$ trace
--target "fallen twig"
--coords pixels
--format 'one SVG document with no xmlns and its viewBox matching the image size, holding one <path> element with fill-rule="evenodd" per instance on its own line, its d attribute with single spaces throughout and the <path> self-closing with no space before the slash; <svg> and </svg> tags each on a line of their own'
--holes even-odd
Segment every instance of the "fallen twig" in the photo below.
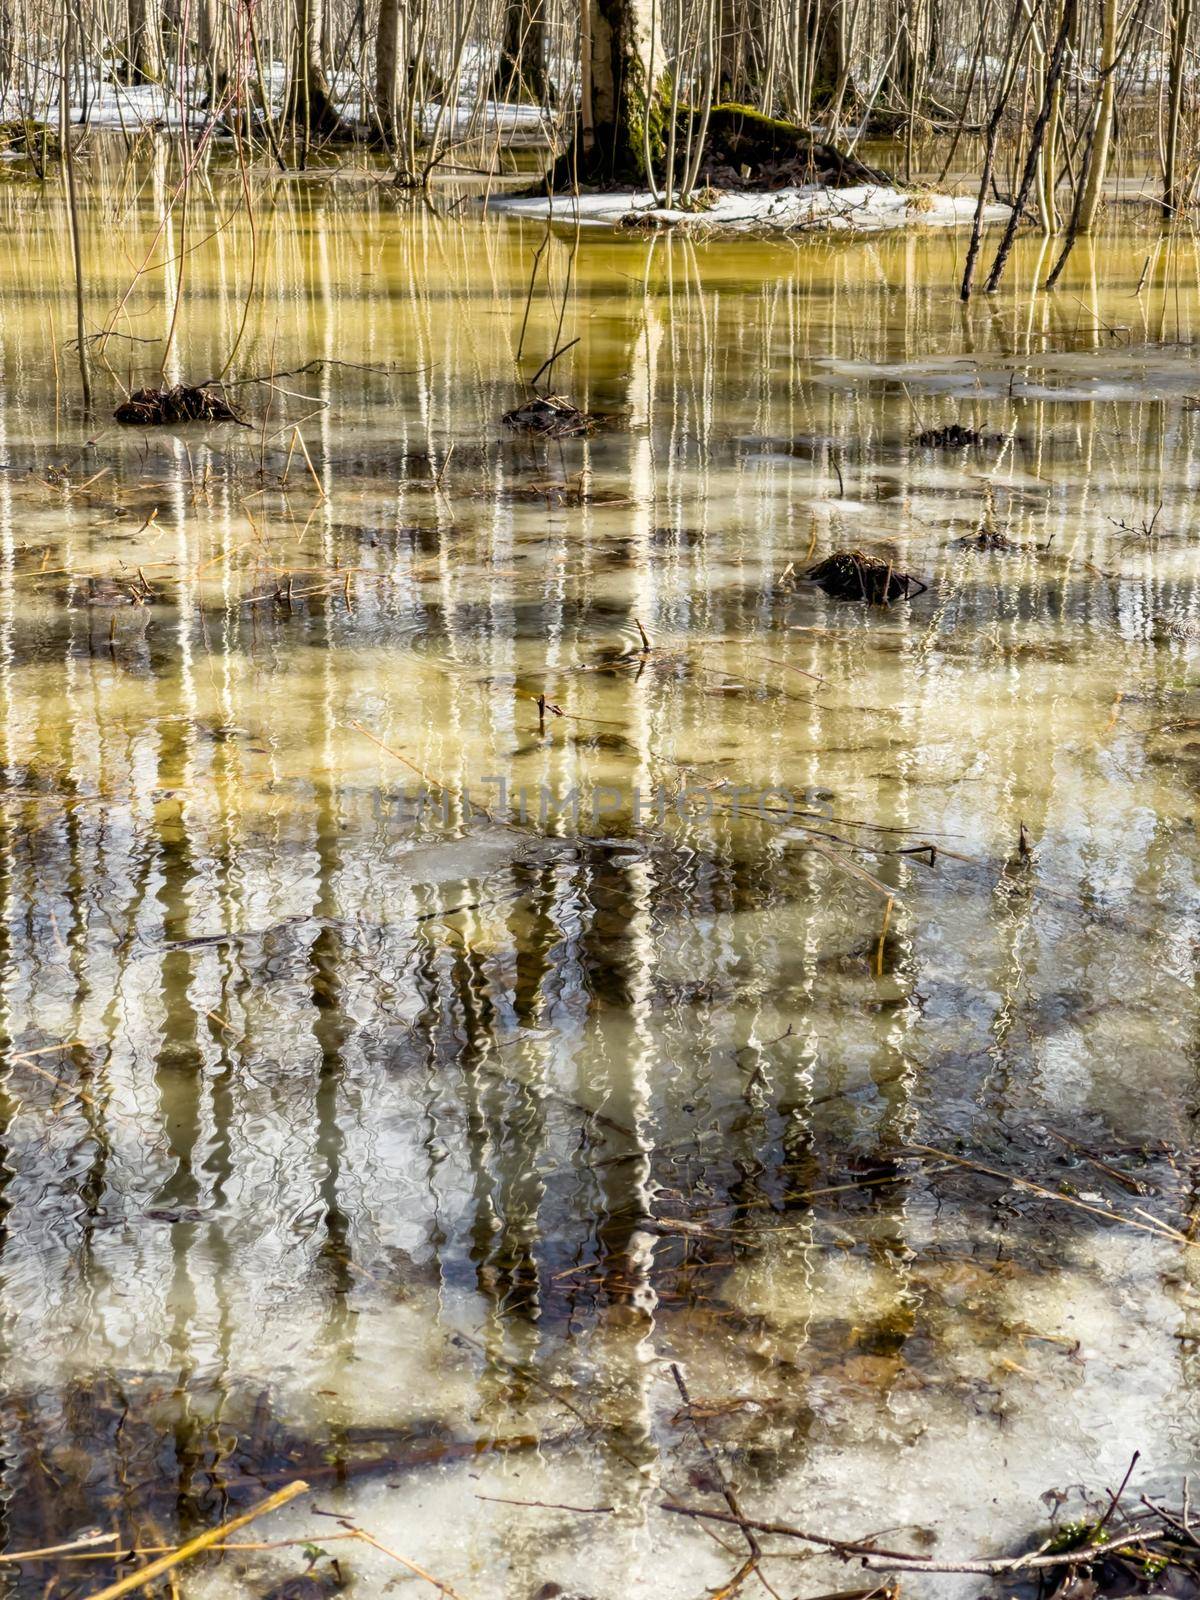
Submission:
<svg viewBox="0 0 1200 1600">
<path fill-rule="evenodd" d="M 1045 1198 L 1158 1237 L 1170 1241 L 1187 1245 L 1198 1245 L 1200 1241 L 1188 1238 L 1185 1234 L 1145 1212 L 1142 1221 L 1113 1209 L 1095 1205 L 1000 1168 L 953 1155 L 937 1148 L 914 1143 L 905 1148 L 1027 1189 Z"/>
<path fill-rule="evenodd" d="M 535 390 L 542 375 L 552 368 L 555 362 L 568 351 L 581 342 L 580 337 L 576 337 L 568 343 L 555 349 L 538 370 L 529 382 L 529 387 Z"/>
<path fill-rule="evenodd" d="M 530 1508 L 561 1510 L 579 1514 L 613 1514 L 616 1508 L 612 1505 L 585 1506 L 494 1496 L 476 1492 L 475 1498 L 492 1503 L 498 1503 Z"/>
<path fill-rule="evenodd" d="M 1124 1536 L 1070 1551 L 1048 1554 L 1043 1546 L 1030 1553 L 1013 1557 L 968 1558 L 955 1561 L 937 1561 L 914 1552 L 897 1552 L 877 1547 L 866 1541 L 843 1540 L 802 1530 L 785 1523 L 760 1521 L 731 1514 L 665 1501 L 659 1504 L 664 1511 L 751 1529 L 758 1532 L 796 1539 L 827 1549 L 846 1559 L 856 1558 L 871 1571 L 918 1571 L 998 1576 L 1020 1571 L 1031 1571 L 1090 1564 L 1098 1557 L 1109 1552 L 1129 1548 L 1139 1543 L 1140 1529 L 1131 1529 Z"/>
<path fill-rule="evenodd" d="M 247 376 L 235 379 L 209 379 L 204 386 L 230 388 L 254 384 L 268 384 L 279 378 L 315 374 L 326 367 L 342 367 L 389 376 L 421 376 L 424 368 L 404 369 L 325 358 L 315 358 L 296 368 Z"/>
<path fill-rule="evenodd" d="M 679 1365 L 673 1362 L 670 1368 L 675 1383 L 687 1410 L 689 1423 L 721 1487 L 721 1493 L 732 1515 L 738 1522 L 750 1552 L 750 1561 L 744 1569 L 741 1577 L 734 1578 L 734 1587 L 738 1586 L 744 1577 L 761 1556 L 762 1552 L 754 1532 L 744 1518 L 734 1490 L 727 1477 L 718 1458 L 701 1431 L 692 1411 L 692 1401 L 684 1378 Z"/>
<path fill-rule="evenodd" d="M 119 1537 L 119 1533 L 95 1533 L 84 1535 L 70 1542 L 28 1550 L 0 1554 L 0 1563 L 18 1563 L 39 1560 L 64 1553 L 116 1542 Z"/>
</svg>

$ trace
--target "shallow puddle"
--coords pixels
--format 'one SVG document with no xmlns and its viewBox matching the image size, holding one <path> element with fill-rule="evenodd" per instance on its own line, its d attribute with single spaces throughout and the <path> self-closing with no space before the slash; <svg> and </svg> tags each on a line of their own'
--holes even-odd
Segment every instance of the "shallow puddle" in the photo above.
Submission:
<svg viewBox="0 0 1200 1600">
<path fill-rule="evenodd" d="M 236 340 L 243 428 L 121 429 L 76 409 L 69 254 L 56 203 L 29 189 L 0 190 L 0 751 L 2 1511 L 10 1551 L 114 1531 L 116 1551 L 174 1543 L 302 1475 L 313 1492 L 176 1581 L 194 1596 L 428 1591 L 392 1550 L 470 1599 L 695 1595 L 729 1581 L 744 1553 L 730 1530 L 662 1507 L 723 1508 L 713 1453 L 751 1515 L 952 1559 L 1031 1541 L 1049 1514 L 1043 1494 L 1116 1484 L 1136 1448 L 1145 1486 L 1176 1491 L 1200 1436 L 1195 1188 L 1200 620 L 1194 569 L 1196 252 L 1127 223 L 1076 255 L 1055 296 L 1034 296 L 1040 246 L 1022 244 L 1004 297 L 959 306 L 961 237 L 775 242 L 547 236 L 535 224 L 421 210 L 371 182 L 264 184 L 252 241 L 226 174 L 193 199 L 192 236 L 167 380 L 218 377 Z M 93 326 L 100 327 L 152 243 L 168 170 L 96 166 L 84 216 Z M 130 388 L 153 379 L 175 310 L 178 228 L 130 292 L 104 357 Z M 530 441 L 500 424 L 551 349 L 572 339 L 553 386 L 607 421 L 588 437 Z M 930 586 L 886 608 L 834 601 L 802 575 L 832 550 L 859 548 Z M 12 1596 L 84 1595 L 128 1569 L 109 1546 L 10 1573 Z M 781 1594 L 854 1587 L 862 1575 L 800 1545 L 763 1569 Z M 923 449 L 914 435 L 956 422 L 985 434 L 979 447 Z M 906 1579 L 915 1595 L 965 1580 Z"/>
</svg>

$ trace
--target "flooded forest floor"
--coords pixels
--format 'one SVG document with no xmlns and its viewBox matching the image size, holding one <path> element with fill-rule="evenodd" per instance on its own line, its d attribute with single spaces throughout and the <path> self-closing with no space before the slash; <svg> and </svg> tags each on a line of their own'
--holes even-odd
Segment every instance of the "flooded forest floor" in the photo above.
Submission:
<svg viewBox="0 0 1200 1600">
<path fill-rule="evenodd" d="M 170 176 L 160 159 L 87 177 L 81 204 L 90 328 L 123 307 L 96 361 L 97 415 L 76 400 L 69 237 L 54 195 L 0 187 L 0 1522 L 6 1595 L 73 1600 L 302 1478 L 310 1491 L 150 1591 L 196 1598 L 444 1593 L 469 1600 L 857 1593 L 894 1581 L 914 1596 L 1008 1591 L 1003 1574 L 936 1570 L 1038 1546 L 1080 1515 L 1100 1522 L 1136 1451 L 1141 1454 L 1113 1531 L 1149 1497 L 1177 1514 L 1200 1434 L 1198 1061 L 1200 626 L 1193 511 L 1200 464 L 1200 276 L 1196 245 L 1120 210 L 1047 296 L 1041 241 L 1021 240 L 1002 294 L 960 306 L 961 237 L 712 241 L 548 230 L 534 219 L 437 212 L 316 176 L 274 186 L 247 229 L 234 172 L 193 196 L 183 286 L 177 224 L 155 237 Z M 236 416 L 127 428 L 108 419 L 132 389 L 224 378 Z M 573 339 L 551 376 L 584 425 L 515 431 L 538 366 Z M 1191 1579 L 1149 1557 L 1105 1592 L 1186 1591 Z M 824 575 L 876 573 L 866 598 L 841 599 L 806 574 L 848 552 Z M 821 1539 L 904 1553 L 890 1571 Z M 89 1537 L 94 1544 L 27 1561 L 11 1555 Z"/>
</svg>

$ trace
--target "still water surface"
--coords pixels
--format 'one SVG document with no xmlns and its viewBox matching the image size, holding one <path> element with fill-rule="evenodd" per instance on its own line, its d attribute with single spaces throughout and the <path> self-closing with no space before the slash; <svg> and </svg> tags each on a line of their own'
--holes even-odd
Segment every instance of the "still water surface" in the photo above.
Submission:
<svg viewBox="0 0 1200 1600">
<path fill-rule="evenodd" d="M 722 1510 L 711 1447 L 750 1513 L 953 1558 L 1028 1538 L 1047 1514 L 1042 1493 L 1114 1482 L 1140 1447 L 1147 1486 L 1176 1489 L 1199 1438 L 1200 1263 L 1189 1239 L 1196 1205 L 1199 704 L 1193 508 L 1200 468 L 1198 256 L 1125 220 L 1077 256 L 1054 297 L 1034 295 L 1040 246 L 1021 247 L 1006 295 L 960 308 L 961 237 L 775 242 L 553 236 L 531 224 L 412 209 L 370 184 L 306 182 L 261 191 L 253 236 L 219 174 L 154 243 L 172 176 L 154 163 L 90 183 L 82 229 L 94 328 L 123 297 L 148 248 L 173 262 L 136 280 L 106 357 L 125 384 L 152 378 L 174 313 L 179 252 L 188 252 L 169 379 L 217 375 L 245 320 L 232 374 L 290 374 L 234 391 L 250 425 L 139 432 L 104 423 L 121 389 L 102 373 L 100 421 L 79 414 L 72 358 L 68 242 L 55 202 L 16 185 L 0 190 L 0 1028 L 6 1053 L 0 1092 L 0 1514 L 10 1550 L 117 1528 L 123 1546 L 171 1543 L 303 1475 L 313 1495 L 242 1538 L 325 1540 L 304 1594 L 434 1592 L 326 1514 L 344 1516 L 469 1599 L 702 1595 L 741 1564 L 738 1538 L 659 1509 L 665 1499 Z M 577 338 L 554 382 L 611 423 L 589 439 L 531 443 L 499 423 L 553 345 Z M 880 553 L 930 588 L 888 609 L 838 603 L 794 576 L 834 548 Z M 242 1551 L 177 1581 L 189 1596 L 263 1596 L 307 1565 L 294 1547 Z M 123 1570 L 106 1557 L 8 1571 L 11 1596 L 86 1594 Z M 781 1595 L 856 1585 L 862 1575 L 795 1548 L 763 1570 Z M 917 430 L 957 420 L 989 435 L 975 450 L 919 449 Z M 532 797 L 525 819 L 499 805 L 497 778 Z"/>
</svg>

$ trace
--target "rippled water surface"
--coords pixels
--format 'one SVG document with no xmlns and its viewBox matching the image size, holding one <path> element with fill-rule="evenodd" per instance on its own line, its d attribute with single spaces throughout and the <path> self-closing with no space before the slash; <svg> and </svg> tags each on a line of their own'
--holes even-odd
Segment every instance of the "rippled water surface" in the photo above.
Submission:
<svg viewBox="0 0 1200 1600">
<path fill-rule="evenodd" d="M 372 181 L 311 179 L 259 190 L 251 231 L 235 177 L 216 175 L 155 235 L 175 174 L 152 164 L 89 180 L 82 231 L 93 330 L 121 303 L 92 420 L 78 410 L 69 242 L 56 201 L 14 184 L 0 190 L 0 1026 L 6 1059 L 0 1091 L 0 1509 L 9 1550 L 116 1529 L 121 1547 L 171 1544 L 303 1476 L 313 1493 L 241 1537 L 259 1547 L 179 1573 L 179 1592 L 205 1596 L 434 1592 L 354 1526 L 470 1599 L 700 1595 L 729 1581 L 745 1554 L 736 1531 L 662 1510 L 663 1501 L 723 1510 L 715 1457 L 749 1513 L 953 1559 L 1033 1537 L 1049 1490 L 1112 1484 L 1139 1447 L 1147 1485 L 1178 1485 L 1200 1435 L 1195 1165 L 1200 707 L 1194 510 L 1200 462 L 1197 254 L 1126 221 L 1077 256 L 1054 297 L 1035 294 L 1040 245 L 1018 250 L 1006 294 L 960 307 L 961 237 L 719 242 L 586 236 L 405 203 Z M 122 389 L 153 379 L 177 308 L 167 378 L 229 374 L 287 374 L 231 390 L 249 425 L 134 431 L 106 423 Z M 573 339 L 553 385 L 609 420 L 591 438 L 530 442 L 500 424 L 550 350 Z M 802 577 L 815 560 L 857 546 L 929 585 L 887 608 L 835 601 Z M 84 1595 L 124 1570 L 104 1551 L 7 1570 L 12 1596 Z M 819 1594 L 863 1579 L 797 1545 L 762 1569 L 778 1594 Z M 956 420 L 986 433 L 976 449 L 921 449 L 914 434 Z"/>
</svg>

